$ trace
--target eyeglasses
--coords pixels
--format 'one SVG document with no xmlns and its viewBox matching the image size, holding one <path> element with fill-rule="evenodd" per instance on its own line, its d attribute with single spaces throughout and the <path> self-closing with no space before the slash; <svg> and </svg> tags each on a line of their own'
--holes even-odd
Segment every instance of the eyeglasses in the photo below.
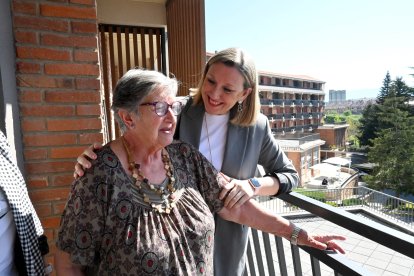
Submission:
<svg viewBox="0 0 414 276">
<path fill-rule="evenodd" d="M 139 105 L 142 106 L 155 106 L 154 111 L 157 115 L 161 117 L 166 115 L 168 112 L 168 110 L 170 107 L 174 115 L 178 115 L 181 112 L 182 108 L 182 103 L 178 101 L 174 102 L 171 104 L 161 101 L 163 102 L 158 102 L 144 103 Z"/>
</svg>

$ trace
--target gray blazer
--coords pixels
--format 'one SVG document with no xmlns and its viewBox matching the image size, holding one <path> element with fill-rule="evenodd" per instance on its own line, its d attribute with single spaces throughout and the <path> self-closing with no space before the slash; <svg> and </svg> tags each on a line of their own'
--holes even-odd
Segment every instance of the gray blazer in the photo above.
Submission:
<svg viewBox="0 0 414 276">
<path fill-rule="evenodd" d="M 248 127 L 235 126 L 229 122 L 223 163 L 221 171 L 225 174 L 233 178 L 240 179 L 248 179 L 256 176 L 257 166 L 258 164 L 262 165 L 267 175 L 270 175 L 278 178 L 281 184 L 278 194 L 288 192 L 299 183 L 299 179 L 298 174 L 294 167 L 280 147 L 272 135 L 267 117 L 262 114 L 260 114 L 255 125 Z M 214 249 L 214 266 L 215 276 L 243 275 L 245 267 L 245 254 L 247 246 L 249 227 L 224 220 L 216 216 L 215 248 Z M 199 147 L 203 118 L 205 112 L 203 104 L 196 105 L 192 105 L 192 98 L 187 103 L 179 117 L 175 138 L 185 142 L 189 143 L 198 148 Z"/>
</svg>

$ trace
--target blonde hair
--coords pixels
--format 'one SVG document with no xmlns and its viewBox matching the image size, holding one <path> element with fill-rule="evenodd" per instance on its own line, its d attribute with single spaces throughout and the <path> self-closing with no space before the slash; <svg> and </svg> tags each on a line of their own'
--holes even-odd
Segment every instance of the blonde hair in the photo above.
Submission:
<svg viewBox="0 0 414 276">
<path fill-rule="evenodd" d="M 231 109 L 230 116 L 230 122 L 235 125 L 242 126 L 249 126 L 254 124 L 260 111 L 260 103 L 257 84 L 258 82 L 258 77 L 254 62 L 244 51 L 238 48 L 228 48 L 217 53 L 210 58 L 204 68 L 203 73 L 197 88 L 193 94 L 194 98 L 194 104 L 198 104 L 203 102 L 202 95 L 202 88 L 207 74 L 211 66 L 216 63 L 222 63 L 227 66 L 236 68 L 240 72 L 244 79 L 243 89 L 251 88 L 253 90 L 242 103 L 243 111 L 241 112 L 237 112 L 237 103 Z"/>
</svg>

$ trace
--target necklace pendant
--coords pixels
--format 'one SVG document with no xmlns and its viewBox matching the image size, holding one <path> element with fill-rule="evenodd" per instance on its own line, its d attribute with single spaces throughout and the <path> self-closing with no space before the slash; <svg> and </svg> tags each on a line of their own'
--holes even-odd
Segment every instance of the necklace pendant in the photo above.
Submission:
<svg viewBox="0 0 414 276">
<path fill-rule="evenodd" d="M 155 185 L 151 184 L 147 178 L 143 175 L 140 169 L 141 166 L 135 162 L 130 151 L 127 143 L 123 135 L 122 137 L 122 141 L 126 152 L 128 157 L 129 169 L 135 181 L 135 185 L 143 198 L 143 201 L 149 205 L 154 211 L 160 213 L 160 214 L 165 213 L 170 214 L 172 209 L 176 206 L 176 203 L 172 201 L 177 197 L 173 193 L 177 190 L 174 188 L 175 180 L 173 173 L 173 167 L 167 151 L 165 148 L 162 151 L 162 159 L 167 177 L 169 178 L 169 182 L 166 188 L 161 186 L 159 188 Z M 161 201 L 160 205 L 151 201 L 150 197 L 144 191 L 148 188 L 142 186 L 142 183 L 145 183 L 152 192 L 149 194 L 157 194 Z"/>
<path fill-rule="evenodd" d="M 150 203 L 150 200 L 148 196 L 146 195 L 144 195 L 144 202 L 149 203 Z"/>
</svg>

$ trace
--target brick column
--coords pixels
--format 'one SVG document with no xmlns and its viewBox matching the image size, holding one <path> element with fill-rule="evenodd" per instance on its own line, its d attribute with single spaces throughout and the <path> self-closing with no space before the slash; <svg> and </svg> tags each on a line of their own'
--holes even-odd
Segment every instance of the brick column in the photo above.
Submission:
<svg viewBox="0 0 414 276">
<path fill-rule="evenodd" d="M 13 0 L 12 5 L 13 23 L 16 51 L 16 70 L 22 130 L 23 136 L 26 177 L 30 196 L 40 217 L 52 251 L 51 258 L 55 249 L 55 240 L 60 221 L 60 217 L 69 192 L 76 156 L 93 141 L 103 141 L 100 103 L 101 101 L 98 58 L 96 0 L 35 1 Z"/>
</svg>

